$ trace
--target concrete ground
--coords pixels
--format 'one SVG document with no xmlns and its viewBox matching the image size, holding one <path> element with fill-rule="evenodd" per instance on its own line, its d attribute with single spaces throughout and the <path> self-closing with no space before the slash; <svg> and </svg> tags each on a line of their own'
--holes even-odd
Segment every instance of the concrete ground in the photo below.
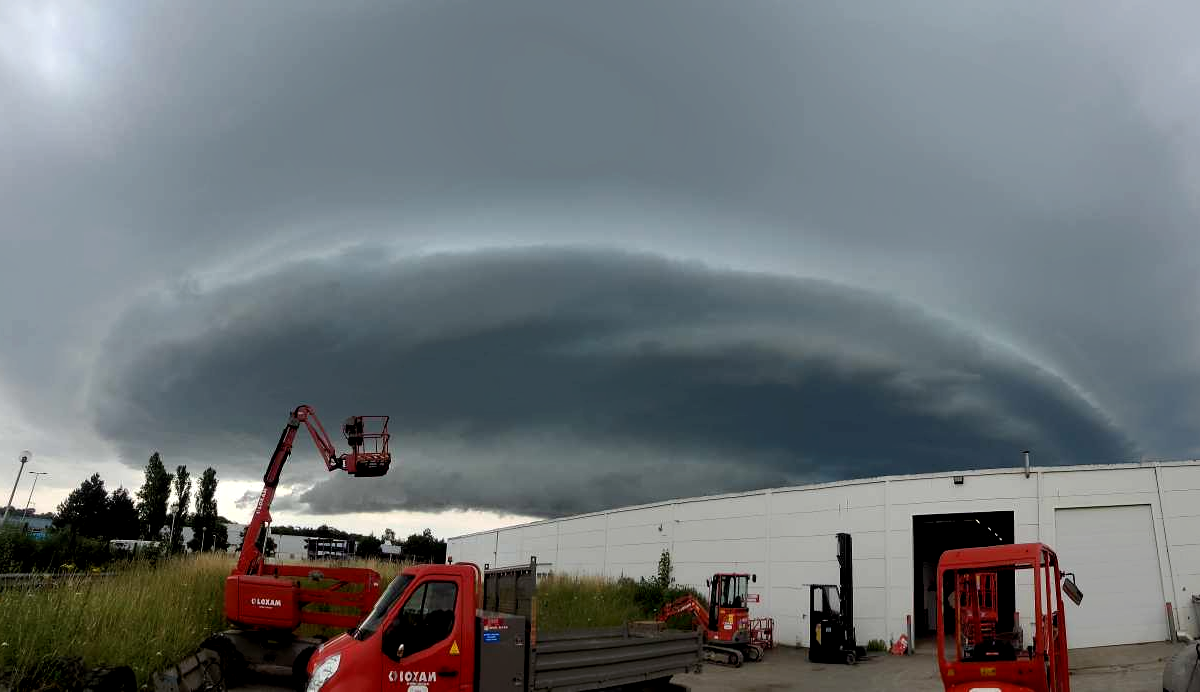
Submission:
<svg viewBox="0 0 1200 692">
<path fill-rule="evenodd" d="M 787 690 L 802 690 L 814 692 L 939 692 L 943 690 L 933 650 L 929 647 L 912 656 L 895 656 L 879 653 L 855 666 L 808 663 L 805 649 L 781 647 L 769 652 L 763 662 L 746 664 L 739 670 L 706 664 L 702 673 L 675 677 L 674 681 L 688 687 L 695 692 L 771 692 Z M 1070 654 L 1072 692 L 1161 692 L 1162 673 L 1166 660 L 1182 645 L 1162 643 L 1147 644 L 1072 650 Z"/>
<path fill-rule="evenodd" d="M 788 690 L 813 692 L 943 692 L 933 649 L 918 645 L 918 653 L 912 656 L 894 656 L 878 653 L 854 666 L 808 663 L 805 649 L 780 647 L 768 652 L 764 662 L 746 664 L 736 670 L 706 663 L 702 673 L 677 676 L 673 680 L 695 692 L 772 692 Z M 1147 644 L 1082 649 L 1070 651 L 1072 692 L 1161 692 L 1162 674 L 1166 661 L 1182 644 L 1153 643 Z M 261 683 L 236 689 L 242 692 L 288 692 L 287 688 Z"/>
</svg>

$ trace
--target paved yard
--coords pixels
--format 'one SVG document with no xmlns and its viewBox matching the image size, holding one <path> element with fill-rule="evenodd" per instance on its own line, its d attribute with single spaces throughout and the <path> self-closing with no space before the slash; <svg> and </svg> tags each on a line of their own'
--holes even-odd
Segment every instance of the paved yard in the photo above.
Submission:
<svg viewBox="0 0 1200 692">
<path fill-rule="evenodd" d="M 737 670 L 707 664 L 700 675 L 675 676 L 675 681 L 688 687 L 695 692 L 768 692 L 803 689 L 807 692 L 941 692 L 942 688 L 932 649 L 909 657 L 877 654 L 855 666 L 816 664 L 807 662 L 805 650 L 781 647 L 770 652 L 764 662 L 748 664 Z M 1071 652 L 1072 692 L 1161 692 L 1161 676 L 1166 660 L 1181 644 L 1149 644 L 1076 650 Z"/>
<path fill-rule="evenodd" d="M 895 656 L 876 654 L 855 666 L 816 664 L 808 663 L 804 649 L 781 647 L 769 652 L 764 662 L 746 664 L 738 670 L 706 664 L 702 673 L 675 677 L 674 681 L 688 687 L 695 692 L 771 692 L 789 690 L 802 690 L 809 692 L 942 692 L 932 649 L 928 647 L 914 656 Z M 1075 650 L 1071 652 L 1072 692 L 1161 692 L 1161 677 L 1165 662 L 1182 644 L 1153 643 L 1148 644 Z M 287 692 L 287 688 L 260 684 L 239 689 L 245 692 Z"/>
</svg>

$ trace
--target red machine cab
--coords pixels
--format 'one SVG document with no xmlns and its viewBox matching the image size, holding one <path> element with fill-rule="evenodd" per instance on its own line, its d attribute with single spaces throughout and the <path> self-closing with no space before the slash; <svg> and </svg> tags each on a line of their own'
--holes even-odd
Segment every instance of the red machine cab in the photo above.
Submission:
<svg viewBox="0 0 1200 692">
<path fill-rule="evenodd" d="M 1070 692 L 1070 681 L 1068 663 L 1066 622 L 1062 596 L 1064 591 L 1077 605 L 1082 599 L 1082 594 L 1068 575 L 1060 571 L 1057 555 L 1050 547 L 1040 543 L 1031 543 L 950 550 L 943 553 L 938 564 L 938 604 L 937 653 L 940 672 L 946 692 L 967 692 L 982 688 L 1002 692 Z M 999 633 L 980 624 L 985 615 L 980 607 L 954 608 L 954 632 L 946 633 L 944 583 L 981 585 L 1003 571 L 1029 570 L 1033 573 L 1034 629 L 1032 641 L 1027 645 L 1021 632 Z"/>
</svg>

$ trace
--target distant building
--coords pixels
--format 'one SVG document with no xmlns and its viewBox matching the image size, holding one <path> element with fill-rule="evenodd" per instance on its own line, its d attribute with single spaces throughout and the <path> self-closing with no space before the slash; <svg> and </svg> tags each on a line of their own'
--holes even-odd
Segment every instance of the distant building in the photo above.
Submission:
<svg viewBox="0 0 1200 692">
<path fill-rule="evenodd" d="M 157 541 L 122 539 L 114 539 L 109 541 L 110 548 L 115 552 L 123 552 L 136 554 L 147 550 L 158 551 L 161 547 L 161 543 Z"/>
<path fill-rule="evenodd" d="M 23 526 L 25 532 L 37 540 L 41 540 L 45 538 L 48 530 L 52 524 L 53 518 L 46 516 L 38 516 L 34 515 L 24 516 L 10 514 L 8 521 L 10 526 L 17 525 Z"/>
<path fill-rule="evenodd" d="M 1200 460 L 1133 463 L 966 470 L 869 478 L 662 501 L 500 528 L 447 539 L 447 560 L 503 566 L 528 563 L 533 556 L 564 574 L 641 577 L 655 575 L 663 550 L 670 554 L 678 583 L 702 589 L 713 573 L 731 571 L 757 574 L 757 600 L 751 616 L 775 618 L 775 641 L 807 647 L 812 632 L 806 619 L 810 584 L 838 583 L 837 531 L 853 535 L 854 623 L 859 641 L 896 639 L 901 633 L 927 637 L 937 626 L 936 565 L 946 549 L 1043 541 L 1053 547 L 1092 605 L 1065 602 L 1072 647 L 1110 646 L 1163 640 L 1172 635 L 1167 616 L 1175 615 L 1175 627 L 1200 637 L 1200 612 L 1190 607 L 1200 588 Z M 1035 631 L 1033 578 L 1014 578 L 1011 571 L 999 581 L 1000 627 Z"/>
<path fill-rule="evenodd" d="M 307 559 L 312 560 L 332 560 L 345 559 L 354 555 L 355 541 L 348 539 L 319 537 L 306 539 L 305 543 Z"/>
</svg>

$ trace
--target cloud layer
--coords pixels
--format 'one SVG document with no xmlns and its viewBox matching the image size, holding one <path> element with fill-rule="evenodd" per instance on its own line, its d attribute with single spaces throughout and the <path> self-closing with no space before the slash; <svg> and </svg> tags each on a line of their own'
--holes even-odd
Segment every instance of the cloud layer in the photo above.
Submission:
<svg viewBox="0 0 1200 692">
<path fill-rule="evenodd" d="M 381 483 L 321 479 L 306 443 L 288 478 L 313 486 L 298 498 L 313 512 L 464 508 L 542 515 L 779 483 L 970 467 L 1015 465 L 1026 447 L 1044 464 L 1121 460 L 1133 453 L 1129 440 L 1062 380 L 1018 357 L 895 300 L 827 282 L 715 270 L 644 255 L 576 249 L 544 248 L 434 256 L 416 260 L 382 260 L 367 250 L 282 267 L 274 274 L 208 291 L 163 296 L 130 312 L 115 330 L 96 392 L 97 430 L 133 452 L 147 445 L 174 450 L 174 457 L 218 462 L 226 477 L 258 475 L 287 410 L 300 403 L 314 404 L 331 422 L 351 413 L 391 414 L 397 470 Z"/>
<path fill-rule="evenodd" d="M 396 413 L 408 476 L 389 477 L 371 506 L 508 506 L 545 512 L 721 488 L 936 467 L 1006 463 L 1027 443 L 1042 462 L 1200 456 L 1194 425 L 1200 418 L 1200 52 L 1193 35 L 1200 4 L 1179 0 L 1132 8 L 1074 0 L 988 4 L 937 0 L 731 4 L 722 0 L 434 2 L 294 0 L 283 13 L 274 6 L 130 3 L 119 6 L 16 0 L 0 4 L 0 448 L 31 448 L 53 474 L 37 487 L 65 495 L 83 466 L 141 464 L 153 444 L 252 480 L 287 410 L 306 399 L 332 419 L 367 407 Z M 354 491 L 319 476 L 315 464 L 295 464 L 296 502 L 329 509 Z M 530 495 L 507 479 L 519 470 L 554 489 Z M 584 470 L 554 475 L 564 448 Z M 665 477 L 685 463 L 692 472 L 655 485 L 624 480 Z"/>
</svg>

